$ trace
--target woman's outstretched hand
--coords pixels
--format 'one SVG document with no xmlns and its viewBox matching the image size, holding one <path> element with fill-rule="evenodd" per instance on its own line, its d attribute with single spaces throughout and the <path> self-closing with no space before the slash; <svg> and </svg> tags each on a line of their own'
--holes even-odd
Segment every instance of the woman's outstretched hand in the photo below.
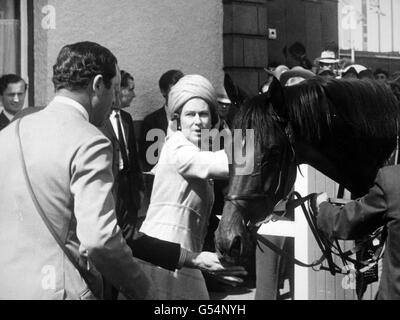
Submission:
<svg viewBox="0 0 400 320">
<path fill-rule="evenodd" d="M 217 253 L 210 252 L 204 251 L 205 252 L 198 253 L 188 252 L 186 260 L 184 266 L 186 267 L 199 269 L 206 272 L 211 276 L 216 279 L 224 283 L 234 286 L 243 282 L 242 277 L 247 275 L 247 272 L 244 267 L 240 266 L 234 266 L 224 261 L 219 259 Z"/>
</svg>

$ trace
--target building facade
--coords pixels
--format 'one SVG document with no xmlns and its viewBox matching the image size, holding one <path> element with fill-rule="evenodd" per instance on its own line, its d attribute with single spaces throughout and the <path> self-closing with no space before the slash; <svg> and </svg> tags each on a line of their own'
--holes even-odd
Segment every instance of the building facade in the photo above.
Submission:
<svg viewBox="0 0 400 320">
<path fill-rule="evenodd" d="M 320 56 L 322 50 L 330 42 L 338 42 L 338 0 L 224 0 L 224 59 L 225 71 L 231 75 L 237 85 L 251 95 L 256 94 L 259 87 L 266 79 L 264 68 L 270 65 L 284 64 L 291 67 L 290 57 L 287 53 L 287 49 L 296 42 L 300 42 L 305 47 L 307 56 L 311 61 Z"/>
<path fill-rule="evenodd" d="M 354 59 L 356 63 L 368 66 L 373 70 L 380 67 L 391 73 L 400 69 L 400 4 L 394 0 L 175 0 L 168 1 L 124 0 L 107 1 L 103 0 L 68 0 L 0 0 L 0 73 L 15 72 L 29 80 L 29 105 L 43 106 L 54 96 L 51 81 L 52 65 L 60 48 L 67 43 L 85 40 L 96 41 L 110 48 L 117 56 L 121 67 L 133 74 L 136 80 L 137 96 L 130 111 L 137 121 L 163 104 L 157 83 L 161 74 L 169 69 L 177 68 L 186 73 L 199 73 L 209 78 L 217 88 L 222 86 L 224 72 L 228 73 L 237 85 L 250 95 L 256 94 L 266 77 L 264 68 L 270 65 L 291 64 L 287 49 L 296 42 L 303 44 L 310 62 L 319 56 L 328 43 L 338 43 L 340 58 Z"/>
<path fill-rule="evenodd" d="M 54 94 L 51 81 L 52 67 L 60 50 L 63 45 L 80 41 L 95 41 L 109 48 L 117 57 L 121 68 L 129 72 L 135 77 L 137 97 L 128 111 L 132 113 L 135 119 L 140 120 L 147 114 L 162 106 L 163 100 L 158 87 L 158 81 L 162 73 L 170 69 L 181 69 L 185 74 L 196 73 L 204 75 L 216 86 L 221 86 L 223 81 L 223 60 L 222 27 L 223 6 L 221 1 L 199 0 L 192 1 L 182 0 L 165 1 L 161 0 L 116 0 L 112 1 L 102 0 L 0 0 L 0 12 L 4 12 L 8 21 L 13 20 L 21 35 L 13 38 L 16 48 L 10 51 L 5 61 L 5 65 L 12 65 L 11 58 L 17 55 L 21 55 L 14 67 L 0 69 L 0 73 L 15 72 L 22 74 L 29 82 L 29 106 L 44 106 L 50 101 Z M 14 13 L 11 20 L 11 7 Z M 7 24 L 5 20 L 0 25 Z"/>
</svg>

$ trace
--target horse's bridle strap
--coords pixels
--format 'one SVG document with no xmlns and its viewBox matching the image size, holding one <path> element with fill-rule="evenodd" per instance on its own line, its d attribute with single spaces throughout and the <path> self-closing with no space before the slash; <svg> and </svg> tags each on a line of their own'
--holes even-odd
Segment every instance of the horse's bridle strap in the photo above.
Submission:
<svg viewBox="0 0 400 320">
<path fill-rule="evenodd" d="M 324 255 L 322 255 L 320 259 L 317 260 L 310 264 L 305 263 L 296 259 L 270 241 L 263 236 L 258 234 L 257 231 L 253 230 L 253 236 L 259 241 L 265 245 L 278 254 L 284 257 L 290 261 L 300 266 L 305 267 L 315 267 L 321 265 L 321 264 L 325 259 Z"/>
<path fill-rule="evenodd" d="M 261 235 L 258 234 L 256 229 L 252 229 L 250 230 L 255 238 L 262 243 L 278 254 L 298 265 L 304 267 L 313 267 L 320 266 L 319 270 L 325 270 L 330 271 L 332 275 L 338 274 L 345 274 L 342 269 L 338 267 L 332 258 L 332 251 L 329 247 L 329 243 L 321 235 L 316 226 L 315 215 L 308 213 L 308 212 L 304 205 L 305 201 L 311 200 L 315 197 L 315 193 L 310 194 L 302 198 L 299 193 L 294 190 L 291 194 L 295 195 L 297 199 L 290 200 L 287 204 L 287 209 L 293 209 L 299 206 L 301 206 L 315 239 L 323 254 L 319 259 L 311 263 L 312 264 L 305 263 L 296 259 L 267 239 Z M 340 251 L 339 257 L 345 262 L 350 262 L 357 266 L 367 268 L 372 262 L 376 262 L 380 257 L 381 253 L 369 261 L 356 261 L 349 256 L 359 251 L 364 243 L 371 239 L 377 238 L 382 233 L 382 227 L 374 232 L 370 239 L 363 241 L 363 243 L 345 252 Z M 328 267 L 321 266 L 324 260 L 327 260 Z M 310 210 L 314 211 L 313 206 L 310 202 Z M 361 268 L 360 272 L 362 272 Z"/>
<path fill-rule="evenodd" d="M 265 198 L 268 196 L 265 194 L 244 194 L 242 195 L 229 195 L 225 197 L 225 200 L 230 201 L 247 200 L 252 200 L 261 198 Z"/>
</svg>

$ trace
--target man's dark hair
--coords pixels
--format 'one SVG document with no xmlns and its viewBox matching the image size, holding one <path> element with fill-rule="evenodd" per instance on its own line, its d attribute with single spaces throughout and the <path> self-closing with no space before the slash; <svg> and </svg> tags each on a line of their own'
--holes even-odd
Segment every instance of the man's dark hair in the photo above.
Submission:
<svg viewBox="0 0 400 320">
<path fill-rule="evenodd" d="M 389 78 L 389 73 L 387 71 L 380 68 L 378 68 L 378 70 L 377 68 L 373 74 L 375 78 L 378 74 L 383 74 L 387 77 L 385 78 Z"/>
<path fill-rule="evenodd" d="M 96 75 L 102 75 L 107 90 L 111 88 L 112 80 L 116 74 L 117 59 L 108 49 L 94 42 L 78 42 L 78 43 L 67 45 L 62 48 L 57 58 L 56 64 L 53 67 L 53 82 L 56 91 L 62 89 L 74 90 L 85 89 Z"/>
<path fill-rule="evenodd" d="M 299 59 L 303 56 L 306 55 L 306 50 L 303 44 L 299 42 L 294 42 L 288 49 L 289 53 L 295 58 Z"/>
<path fill-rule="evenodd" d="M 123 70 L 121 70 L 121 87 L 126 88 L 124 87 L 128 87 L 129 83 L 127 82 L 130 80 L 134 80 L 134 77 L 129 73 Z"/>
<path fill-rule="evenodd" d="M 161 91 L 167 92 L 171 86 L 175 85 L 184 75 L 182 71 L 178 70 L 169 70 L 160 77 L 159 82 L 159 87 Z"/>
<path fill-rule="evenodd" d="M 0 95 L 3 95 L 9 84 L 12 84 L 17 83 L 23 81 L 25 85 L 25 90 L 27 89 L 27 85 L 25 81 L 18 75 L 14 74 L 5 74 L 7 75 L 3 75 L 0 79 Z"/>
<path fill-rule="evenodd" d="M 311 61 L 307 58 L 305 46 L 300 42 L 295 42 L 287 49 L 286 45 L 283 50 L 284 56 L 287 58 L 288 51 L 289 53 L 295 61 L 297 61 L 301 67 L 310 70 L 312 69 L 312 65 Z"/>
</svg>

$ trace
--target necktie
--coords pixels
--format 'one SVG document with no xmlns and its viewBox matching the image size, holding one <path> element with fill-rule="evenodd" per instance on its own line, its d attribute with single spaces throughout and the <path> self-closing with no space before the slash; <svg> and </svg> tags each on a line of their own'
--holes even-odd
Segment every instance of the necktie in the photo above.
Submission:
<svg viewBox="0 0 400 320">
<path fill-rule="evenodd" d="M 127 148 L 125 144 L 123 132 L 121 123 L 120 114 L 116 112 L 115 117 L 117 121 L 118 134 L 121 156 L 122 154 L 123 168 L 124 169 L 129 169 L 129 160 L 127 152 Z"/>
</svg>

